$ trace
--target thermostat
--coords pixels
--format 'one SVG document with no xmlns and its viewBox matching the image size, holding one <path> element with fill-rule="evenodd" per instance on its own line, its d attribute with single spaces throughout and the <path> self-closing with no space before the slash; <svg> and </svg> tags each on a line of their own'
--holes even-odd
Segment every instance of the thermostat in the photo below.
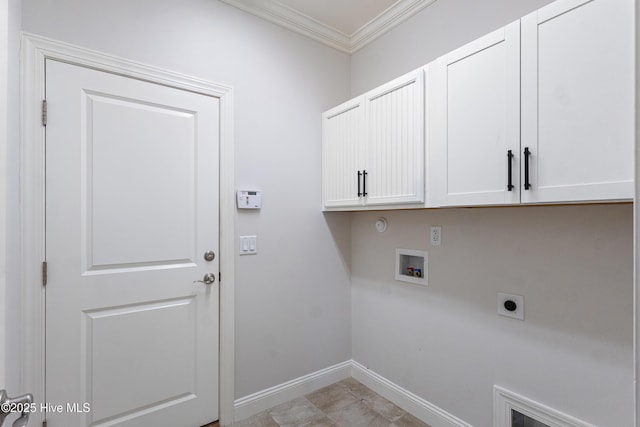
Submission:
<svg viewBox="0 0 640 427">
<path fill-rule="evenodd" d="M 237 203 L 239 209 L 261 209 L 261 192 L 256 190 L 237 190 Z"/>
</svg>

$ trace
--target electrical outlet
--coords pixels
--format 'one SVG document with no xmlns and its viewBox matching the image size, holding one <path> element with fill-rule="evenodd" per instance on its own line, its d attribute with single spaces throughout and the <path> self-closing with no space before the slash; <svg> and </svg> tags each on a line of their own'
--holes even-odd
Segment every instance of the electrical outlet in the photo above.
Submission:
<svg viewBox="0 0 640 427">
<path fill-rule="evenodd" d="M 430 241 L 432 246 L 439 246 L 441 245 L 442 235 L 442 230 L 441 226 L 431 226 L 430 229 Z"/>
<path fill-rule="evenodd" d="M 502 293 L 498 293 L 497 298 L 497 314 L 508 317 L 514 318 L 520 320 L 524 320 L 524 296 Z"/>
</svg>

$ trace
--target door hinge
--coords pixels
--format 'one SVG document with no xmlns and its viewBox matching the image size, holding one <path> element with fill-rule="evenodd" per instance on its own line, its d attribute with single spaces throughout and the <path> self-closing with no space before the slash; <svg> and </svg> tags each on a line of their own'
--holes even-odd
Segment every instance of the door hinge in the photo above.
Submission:
<svg viewBox="0 0 640 427">
<path fill-rule="evenodd" d="M 46 127 L 47 125 L 48 114 L 47 113 L 47 102 L 48 101 L 44 100 L 42 102 L 42 125 Z"/>
<path fill-rule="evenodd" d="M 48 275 L 48 266 L 46 261 L 45 260 L 42 264 L 42 285 L 45 286 L 47 285 Z"/>
</svg>

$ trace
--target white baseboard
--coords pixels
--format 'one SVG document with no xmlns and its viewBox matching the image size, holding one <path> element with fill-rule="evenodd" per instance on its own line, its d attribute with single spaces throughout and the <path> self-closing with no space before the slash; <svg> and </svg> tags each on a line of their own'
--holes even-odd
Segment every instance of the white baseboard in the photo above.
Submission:
<svg viewBox="0 0 640 427">
<path fill-rule="evenodd" d="M 235 421 L 241 420 L 278 405 L 307 394 L 334 383 L 350 377 L 351 375 L 351 365 L 352 361 L 349 360 L 315 372 L 238 399 L 234 401 L 235 412 Z"/>
<path fill-rule="evenodd" d="M 401 408 L 433 427 L 473 427 L 472 425 L 458 418 L 428 401 L 401 387 L 372 371 L 355 361 L 351 361 L 351 371 L 352 377 Z"/>
<path fill-rule="evenodd" d="M 423 421 L 433 427 L 473 427 L 472 425 L 463 421 L 433 404 L 390 381 L 353 360 L 349 360 L 273 387 L 258 392 L 239 399 L 234 402 L 236 421 L 242 420 L 265 410 L 312 392 L 326 386 L 350 377 L 354 378 L 374 391 Z"/>
</svg>

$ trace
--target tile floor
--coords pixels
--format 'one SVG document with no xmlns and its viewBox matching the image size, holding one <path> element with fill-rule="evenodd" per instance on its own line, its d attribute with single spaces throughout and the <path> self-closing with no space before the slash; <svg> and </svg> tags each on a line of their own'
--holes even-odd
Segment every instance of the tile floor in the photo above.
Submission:
<svg viewBox="0 0 640 427">
<path fill-rule="evenodd" d="M 236 427 L 382 427 L 430 427 L 418 419 L 377 394 L 353 378 L 348 378 L 302 397 L 290 401 L 233 424 Z"/>
</svg>

